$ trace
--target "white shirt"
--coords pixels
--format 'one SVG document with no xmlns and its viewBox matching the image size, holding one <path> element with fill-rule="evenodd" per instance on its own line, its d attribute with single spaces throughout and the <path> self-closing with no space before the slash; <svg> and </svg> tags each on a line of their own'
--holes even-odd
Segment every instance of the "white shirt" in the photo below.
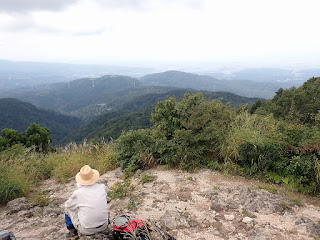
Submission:
<svg viewBox="0 0 320 240">
<path fill-rule="evenodd" d="M 73 192 L 72 196 L 65 202 L 65 207 L 69 210 L 74 212 L 78 210 L 78 218 L 80 223 L 82 227 L 87 228 L 95 228 L 101 225 L 106 223 L 108 221 L 107 200 L 107 194 L 105 185 L 96 183 L 89 186 L 82 186 Z"/>
</svg>

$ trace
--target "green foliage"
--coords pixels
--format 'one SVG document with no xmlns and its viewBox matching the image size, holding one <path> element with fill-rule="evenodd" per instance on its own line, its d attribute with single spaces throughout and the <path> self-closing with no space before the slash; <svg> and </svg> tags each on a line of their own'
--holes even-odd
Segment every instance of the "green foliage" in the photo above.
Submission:
<svg viewBox="0 0 320 240">
<path fill-rule="evenodd" d="M 238 162 L 239 165 L 243 167 L 247 167 L 250 171 L 249 175 L 259 172 L 274 171 L 276 167 L 276 163 L 281 160 L 281 150 L 273 145 L 266 142 L 264 145 L 257 145 L 248 142 L 241 144 L 240 149 L 240 156 Z"/>
<path fill-rule="evenodd" d="M 265 185 L 259 185 L 258 184 L 257 189 L 263 189 L 271 193 L 275 194 L 279 194 L 278 189 L 274 187 Z"/>
<path fill-rule="evenodd" d="M 0 153 L 0 204 L 5 203 L 15 198 L 20 197 L 25 195 L 42 180 L 50 178 L 54 178 L 60 181 L 65 182 L 74 177 L 78 172 L 82 166 L 87 164 L 96 169 L 102 174 L 107 171 L 112 170 L 118 167 L 115 151 L 113 144 L 102 143 L 89 144 L 85 143 L 81 145 L 71 144 L 63 148 L 59 148 L 54 152 L 50 152 L 46 153 L 31 151 L 20 145 L 15 145 Z M 46 193 L 36 192 L 32 195 L 35 201 L 41 205 L 47 204 Z"/>
<path fill-rule="evenodd" d="M 16 169 L 12 169 L 10 170 L 6 168 L 0 168 L 0 204 L 4 204 L 14 199 L 22 196 L 29 191 L 30 187 L 30 182 L 20 171 L 16 171 Z M 15 174 L 20 174 L 18 175 Z"/>
<path fill-rule="evenodd" d="M 47 206 L 51 203 L 51 201 L 48 195 L 48 192 L 44 191 L 39 191 L 41 190 L 37 191 L 33 193 L 32 192 L 31 201 L 33 202 L 38 206 L 42 207 Z"/>
<path fill-rule="evenodd" d="M 289 89 L 283 90 L 281 87 L 277 92 L 273 99 L 265 102 L 256 112 L 263 113 L 272 113 L 278 119 L 283 119 L 295 122 L 312 125 L 316 124 L 318 117 L 320 106 L 320 78 L 311 78 L 300 87 L 298 88 L 293 87 Z"/>
<path fill-rule="evenodd" d="M 274 144 L 276 146 L 280 146 L 282 143 L 282 135 L 278 128 L 278 122 L 271 116 L 267 116 L 251 115 L 245 111 L 239 113 L 233 120 L 230 124 L 226 132 L 225 140 L 220 142 L 220 153 L 226 162 L 227 161 L 235 162 L 239 159 L 240 155 L 240 149 L 241 145 L 247 142 L 257 145 L 263 145 L 266 143 Z"/>
<path fill-rule="evenodd" d="M 28 128 L 25 133 L 17 133 L 19 132 L 13 129 L 8 129 L 6 128 L 1 131 L 2 136 L 0 139 L 0 150 L 2 151 L 12 147 L 13 146 L 17 144 L 21 144 L 27 147 L 33 147 L 38 151 L 48 152 L 50 149 L 50 143 L 52 140 L 50 136 L 50 132 L 47 128 L 43 127 L 41 127 L 37 124 L 36 123 L 32 123 Z"/>
<path fill-rule="evenodd" d="M 15 131 L 21 132 L 25 131 L 31 124 L 35 122 L 50 129 L 53 144 L 57 144 L 61 139 L 80 126 L 81 122 L 78 118 L 64 115 L 54 111 L 47 109 L 41 109 L 29 103 L 20 101 L 15 99 L 0 99 L 0 130 L 7 128 L 17 130 Z M 18 134 L 18 138 L 24 137 Z M 13 135 L 8 138 L 13 139 Z M 18 139 L 20 143 L 23 139 Z"/>
<path fill-rule="evenodd" d="M 188 170 L 193 170 L 198 167 L 207 165 L 210 156 L 217 155 L 216 147 L 223 138 L 223 133 L 231 120 L 232 114 L 227 105 L 223 105 L 220 100 L 206 101 L 201 94 L 196 94 L 192 95 L 186 94 L 183 100 L 178 102 L 173 98 L 167 100 L 163 102 L 159 102 L 156 107 L 155 112 L 152 116 L 152 120 L 154 124 L 154 133 L 157 139 L 155 143 L 157 151 L 160 155 L 161 163 L 167 164 Z"/>
<path fill-rule="evenodd" d="M 117 159 L 122 169 L 130 167 L 133 171 L 143 167 L 150 166 L 154 163 L 151 149 L 152 145 L 152 137 L 149 129 L 138 129 L 140 130 L 125 132 L 117 139 L 116 144 Z"/>
<path fill-rule="evenodd" d="M 41 127 L 37 124 L 36 123 L 32 123 L 28 128 L 25 133 L 26 141 L 26 147 L 30 147 L 34 146 L 38 148 L 39 148 L 40 151 L 48 152 L 50 148 L 50 144 L 52 140 L 51 136 L 50 138 L 50 133 L 49 129 L 45 127 Z"/>
<path fill-rule="evenodd" d="M 150 182 L 154 180 L 154 177 L 149 175 L 148 173 L 142 173 L 144 174 L 140 174 L 142 175 L 140 176 L 142 184 Z"/>
<path fill-rule="evenodd" d="M 136 212 L 138 208 L 142 203 L 143 202 L 137 201 L 133 200 L 135 199 L 130 199 L 127 206 L 128 210 Z"/>
<path fill-rule="evenodd" d="M 261 101 L 263 100 L 259 99 L 250 107 L 249 113 L 252 114 L 260 107 L 261 107 L 263 102 Z"/>
<path fill-rule="evenodd" d="M 122 199 L 128 195 L 133 189 L 133 187 L 130 180 L 125 180 L 127 181 L 120 181 L 116 182 L 113 186 L 112 185 L 110 189 L 108 192 L 108 196 L 112 199 Z"/>
</svg>

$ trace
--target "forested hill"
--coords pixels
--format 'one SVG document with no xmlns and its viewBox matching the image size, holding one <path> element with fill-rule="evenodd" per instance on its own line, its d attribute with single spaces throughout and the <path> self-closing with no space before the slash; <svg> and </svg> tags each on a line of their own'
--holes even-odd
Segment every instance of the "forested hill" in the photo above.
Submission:
<svg viewBox="0 0 320 240">
<path fill-rule="evenodd" d="M 37 106 L 58 110 L 62 112 L 69 113 L 77 110 L 94 103 L 101 103 L 113 96 L 119 91 L 130 88 L 138 87 L 143 84 L 137 79 L 125 76 L 117 76 L 109 75 L 98 78 L 85 78 L 71 81 L 39 86 L 32 89 L 27 89 L 15 90 L 14 92 L 10 92 L 5 95 L 6 96 L 17 98 L 20 100 L 29 102 Z"/>
<path fill-rule="evenodd" d="M 229 92 L 248 97 L 271 98 L 273 97 L 275 92 L 281 87 L 286 88 L 288 87 L 286 83 L 272 82 L 260 82 L 249 80 L 220 80 L 209 76 L 193 74 L 179 71 L 169 71 L 160 73 L 150 74 L 143 77 L 140 80 L 147 84 L 178 87 L 185 88 L 192 88 L 197 90 L 220 91 Z"/>
<path fill-rule="evenodd" d="M 272 99 L 267 101 L 257 108 L 256 113 L 265 114 L 272 113 L 277 118 L 286 120 L 299 122 L 303 124 L 308 124 L 313 125 L 320 122 L 320 77 L 316 78 L 311 78 L 301 86 L 298 88 L 293 87 L 285 90 L 281 88 L 277 91 L 275 97 Z"/>
<path fill-rule="evenodd" d="M 176 89 L 174 90 L 162 93 L 151 93 L 137 96 L 124 101 L 114 109 L 116 110 L 108 111 L 98 116 L 87 122 L 77 130 L 73 132 L 62 141 L 63 144 L 73 141 L 80 142 L 86 139 L 89 140 L 93 139 L 98 140 L 104 139 L 106 140 L 118 138 L 123 131 L 133 130 L 147 128 L 151 126 L 151 113 L 156 103 L 164 100 L 170 97 L 174 97 L 180 100 L 187 93 L 193 94 L 199 91 L 191 89 Z M 209 100 L 221 98 L 223 103 L 231 102 L 231 107 L 238 107 L 245 104 L 251 105 L 258 99 L 252 98 L 242 97 L 232 93 L 224 92 L 215 92 L 201 91 L 204 97 Z"/>
<path fill-rule="evenodd" d="M 81 123 L 80 119 L 73 117 L 60 114 L 54 111 L 45 109 L 41 109 L 29 103 L 20 101 L 20 100 L 9 98 L 0 99 L 0 130 L 5 128 L 9 128 L 14 129 L 20 132 L 24 132 L 28 128 L 30 124 L 34 122 L 38 123 L 41 127 L 45 127 L 49 128 L 54 145 L 55 144 L 72 131 L 80 127 Z"/>
</svg>

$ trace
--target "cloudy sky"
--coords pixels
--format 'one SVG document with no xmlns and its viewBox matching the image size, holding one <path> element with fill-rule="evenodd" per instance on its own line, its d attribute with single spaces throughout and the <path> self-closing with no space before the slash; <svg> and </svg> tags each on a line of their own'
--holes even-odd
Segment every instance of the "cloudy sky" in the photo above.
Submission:
<svg viewBox="0 0 320 240">
<path fill-rule="evenodd" d="M 0 59 L 17 60 L 93 63 L 131 61 L 228 61 L 262 60 L 267 59 L 272 61 L 289 59 L 310 62 L 320 60 L 319 0 L 0 0 Z"/>
</svg>

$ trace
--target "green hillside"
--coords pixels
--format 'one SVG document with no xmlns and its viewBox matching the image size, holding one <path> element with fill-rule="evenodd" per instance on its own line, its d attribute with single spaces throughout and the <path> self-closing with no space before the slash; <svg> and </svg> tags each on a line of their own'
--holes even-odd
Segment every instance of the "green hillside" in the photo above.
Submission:
<svg viewBox="0 0 320 240">
<path fill-rule="evenodd" d="M 45 109 L 41 109 L 29 103 L 20 101 L 20 100 L 9 98 L 0 99 L 0 130 L 7 128 L 14 129 L 19 132 L 23 132 L 28 128 L 31 123 L 35 122 L 39 124 L 40 126 L 49 128 L 53 140 L 53 144 L 58 143 L 61 139 L 67 135 L 72 131 L 80 127 L 81 123 L 80 119 L 74 117 L 63 115 L 57 112 L 50 110 Z"/>
<path fill-rule="evenodd" d="M 167 71 L 167 72 L 151 74 L 145 76 L 140 79 L 145 83 L 155 85 L 170 86 L 184 88 L 190 88 L 198 90 L 219 91 L 227 92 L 231 92 L 243 96 L 250 97 L 269 98 L 273 97 L 276 91 L 281 87 L 287 86 L 285 83 L 269 82 L 261 82 L 249 80 L 219 80 L 210 76 L 200 75 L 177 71 Z"/>
<path fill-rule="evenodd" d="M 79 142 L 83 141 L 85 139 L 89 140 L 91 139 L 100 140 L 104 138 L 106 140 L 118 138 L 123 131 L 134 130 L 142 128 L 147 128 L 151 126 L 151 111 L 157 102 L 162 101 L 171 97 L 175 97 L 181 100 L 186 93 L 197 93 L 198 91 L 191 89 L 176 89 L 174 90 L 162 93 L 150 93 L 131 98 L 123 99 L 119 99 L 119 103 L 114 110 L 108 111 L 96 117 L 90 121 L 86 122 L 83 126 L 72 133 L 63 140 L 63 143 L 67 143 L 72 141 Z M 231 102 L 231 107 L 238 107 L 245 104 L 251 105 L 258 99 L 254 98 L 250 98 L 242 97 L 232 93 L 220 92 L 215 92 L 201 91 L 205 98 L 209 100 L 221 98 L 223 103 Z M 104 107 L 108 107 L 107 103 Z"/>
<path fill-rule="evenodd" d="M 298 88 L 293 87 L 289 89 L 283 90 L 282 88 L 277 91 L 275 97 L 261 105 L 261 107 L 256 110 L 256 113 L 264 114 L 271 113 L 277 118 L 287 120 L 299 122 L 305 124 L 309 124 L 313 125 L 320 121 L 320 78 L 311 78 L 301 86 Z"/>
<path fill-rule="evenodd" d="M 138 87 L 142 85 L 142 83 L 136 79 L 124 76 L 115 76 L 110 75 L 98 78 L 85 78 L 71 81 L 39 86 L 30 90 L 22 89 L 7 93 L 6 96 L 13 97 L 23 101 L 29 102 L 37 106 L 54 109 L 66 113 L 73 113 L 80 109 L 95 103 L 102 103 L 110 99 L 115 96 L 115 93 L 126 89 Z"/>
</svg>

